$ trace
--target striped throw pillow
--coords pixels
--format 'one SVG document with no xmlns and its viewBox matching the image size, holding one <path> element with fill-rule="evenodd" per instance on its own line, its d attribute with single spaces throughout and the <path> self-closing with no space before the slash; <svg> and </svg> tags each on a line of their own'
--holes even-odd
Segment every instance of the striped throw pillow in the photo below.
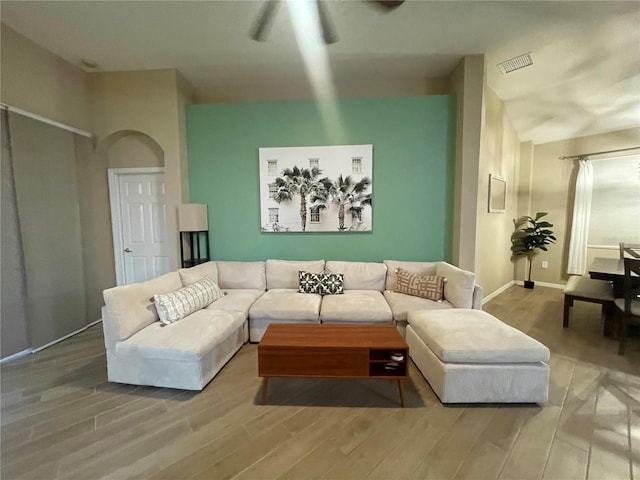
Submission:
<svg viewBox="0 0 640 480">
<path fill-rule="evenodd" d="M 154 295 L 153 299 L 160 321 L 165 324 L 173 323 L 200 309 L 204 308 L 225 295 L 210 277 L 206 277 L 201 280 L 181 289 L 165 294 Z"/>
<path fill-rule="evenodd" d="M 444 294 L 444 285 L 447 279 L 445 277 L 434 275 L 421 275 L 413 274 L 401 268 L 397 268 L 395 272 L 397 276 L 397 282 L 394 291 L 400 293 L 424 298 L 435 301 L 442 301 Z"/>
</svg>

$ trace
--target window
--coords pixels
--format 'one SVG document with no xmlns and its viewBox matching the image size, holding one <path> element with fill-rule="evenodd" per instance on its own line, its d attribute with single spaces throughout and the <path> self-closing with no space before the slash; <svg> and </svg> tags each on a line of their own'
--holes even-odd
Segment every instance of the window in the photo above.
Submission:
<svg viewBox="0 0 640 480">
<path fill-rule="evenodd" d="M 273 199 L 277 193 L 278 192 L 278 188 L 276 184 L 277 183 L 270 183 L 269 186 L 269 198 Z"/>
<path fill-rule="evenodd" d="M 310 169 L 315 168 L 319 168 L 319 158 L 310 158 L 309 161 L 309 167 Z"/>
<path fill-rule="evenodd" d="M 362 172 L 362 158 L 357 157 L 353 157 L 355 158 L 352 158 L 352 173 L 355 174 L 361 174 Z"/>
<path fill-rule="evenodd" d="M 269 208 L 269 222 L 272 223 L 277 223 L 279 220 L 279 208 Z"/>
<path fill-rule="evenodd" d="M 311 210 L 310 213 L 310 223 L 319 223 L 320 221 L 320 211 L 318 210 Z"/>
<path fill-rule="evenodd" d="M 604 246 L 617 247 L 619 242 L 640 243 L 640 155 L 633 155 L 624 157 L 596 160 L 592 160 L 593 171 L 592 202 L 589 223 L 588 246 Z"/>
<path fill-rule="evenodd" d="M 277 175 L 278 171 L 277 162 L 277 160 L 267 160 L 267 163 L 268 175 Z"/>
</svg>

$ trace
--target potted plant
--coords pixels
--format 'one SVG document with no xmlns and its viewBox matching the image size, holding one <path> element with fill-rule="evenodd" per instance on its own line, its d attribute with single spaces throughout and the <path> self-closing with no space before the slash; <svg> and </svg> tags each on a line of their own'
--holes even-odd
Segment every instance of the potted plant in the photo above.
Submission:
<svg viewBox="0 0 640 480">
<path fill-rule="evenodd" d="M 547 245 L 553 243 L 557 240 L 549 228 L 554 225 L 546 221 L 540 221 L 541 218 L 547 215 L 547 212 L 537 212 L 535 217 L 525 216 L 513 220 L 515 229 L 511 237 L 512 246 L 511 248 L 513 256 L 519 256 L 523 255 L 527 257 L 529 266 L 527 280 L 524 281 L 524 287 L 530 289 L 534 288 L 534 283 L 531 279 L 532 263 L 532 259 L 539 249 L 547 252 Z"/>
</svg>

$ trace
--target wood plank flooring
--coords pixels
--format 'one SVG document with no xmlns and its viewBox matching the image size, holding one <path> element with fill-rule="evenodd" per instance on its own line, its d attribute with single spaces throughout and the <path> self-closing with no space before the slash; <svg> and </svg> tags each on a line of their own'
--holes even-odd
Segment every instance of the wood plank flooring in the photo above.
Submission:
<svg viewBox="0 0 640 480">
<path fill-rule="evenodd" d="M 399 408 L 396 383 L 382 380 L 273 379 L 269 386 L 268 405 L 259 405 L 261 381 L 257 376 L 257 345 L 245 345 L 201 393 L 108 383 L 101 324 L 50 348 L 1 366 L 1 479 L 389 479 L 533 479 L 640 480 L 640 338 L 629 339 L 626 356 L 617 356 L 617 341 L 603 336 L 597 305 L 576 302 L 568 330 L 562 328 L 562 291 L 540 287 L 532 291 L 514 286 L 484 306 L 487 311 L 545 343 L 552 350 L 550 400 L 543 405 L 442 405 L 413 364 L 405 388 L 405 409 Z"/>
</svg>

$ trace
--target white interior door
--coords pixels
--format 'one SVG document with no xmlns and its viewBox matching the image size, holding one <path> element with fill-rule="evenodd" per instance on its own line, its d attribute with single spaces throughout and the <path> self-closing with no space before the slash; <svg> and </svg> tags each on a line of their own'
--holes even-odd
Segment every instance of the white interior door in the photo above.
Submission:
<svg viewBox="0 0 640 480">
<path fill-rule="evenodd" d="M 165 273 L 169 271 L 169 249 L 167 241 L 167 229 L 164 173 L 160 171 L 150 172 L 138 172 L 125 173 L 122 168 L 115 172 L 110 171 L 110 184 L 117 192 L 116 196 L 112 190 L 112 220 L 114 224 L 114 244 L 116 263 L 117 283 L 120 285 L 141 282 Z"/>
</svg>

